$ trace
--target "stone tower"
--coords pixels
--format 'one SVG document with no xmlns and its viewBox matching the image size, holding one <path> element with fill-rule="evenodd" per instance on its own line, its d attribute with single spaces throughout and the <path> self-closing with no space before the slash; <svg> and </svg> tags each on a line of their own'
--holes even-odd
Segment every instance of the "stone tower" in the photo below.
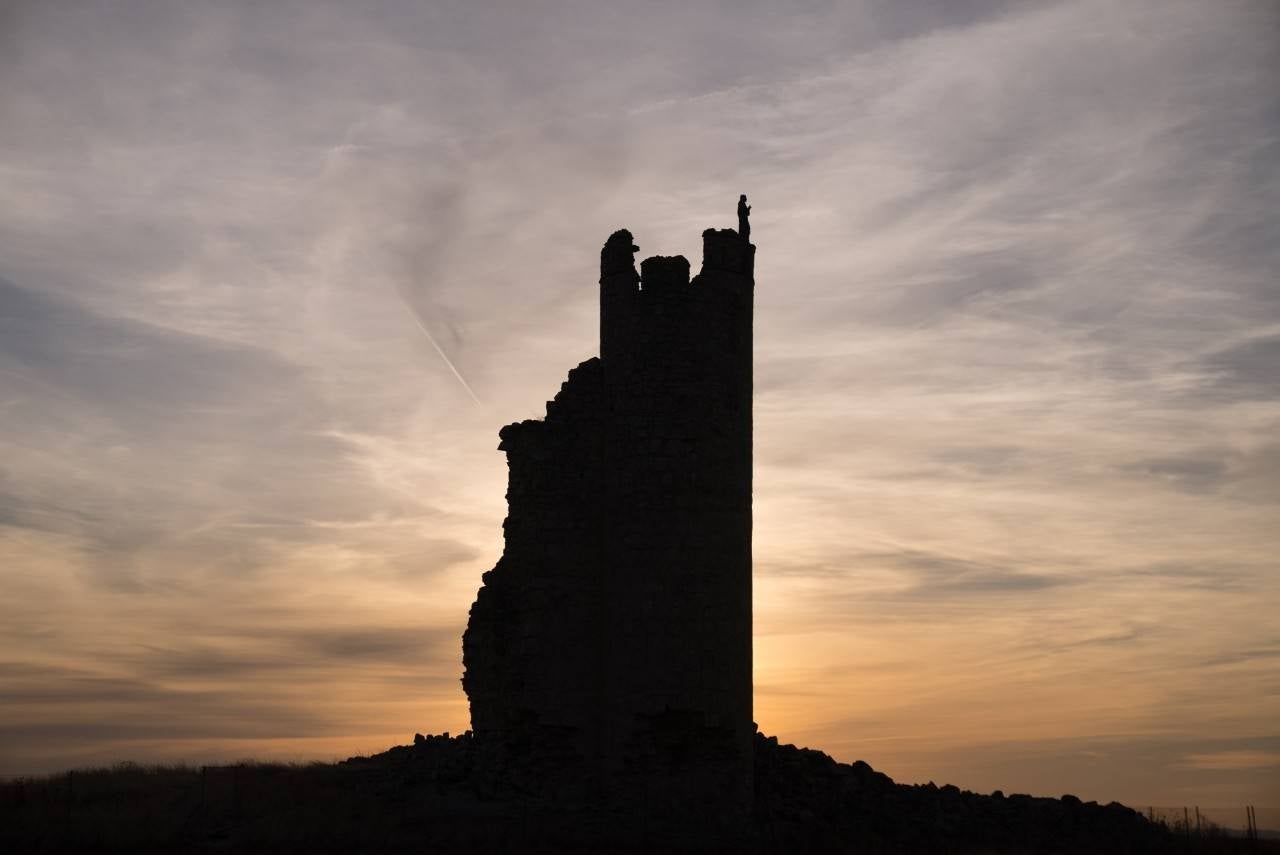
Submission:
<svg viewBox="0 0 1280 855">
<path fill-rule="evenodd" d="M 729 819 L 746 811 L 751 795 L 752 705 L 751 586 L 753 246 L 732 228 L 703 232 L 703 264 L 696 278 L 684 257 L 650 257 L 635 270 L 633 236 L 623 229 L 610 237 L 600 255 L 600 354 L 572 370 L 542 419 L 510 424 L 499 433 L 510 466 L 504 554 L 485 575 L 464 636 L 464 678 L 476 740 L 514 756 L 555 752 L 557 773 L 580 783 L 588 797 L 632 801 Z"/>
</svg>

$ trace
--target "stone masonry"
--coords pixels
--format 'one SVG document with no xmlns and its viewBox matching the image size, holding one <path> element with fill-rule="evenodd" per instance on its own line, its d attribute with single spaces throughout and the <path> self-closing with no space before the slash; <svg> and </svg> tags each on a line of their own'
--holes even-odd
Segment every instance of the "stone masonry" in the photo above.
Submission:
<svg viewBox="0 0 1280 855">
<path fill-rule="evenodd" d="M 517 422 L 499 431 L 510 469 L 504 554 L 485 575 L 464 634 L 465 685 L 476 740 L 515 758 L 555 746 L 557 775 L 582 783 L 578 794 L 608 800 L 666 802 L 731 820 L 750 805 L 752 777 L 751 527 L 753 246 L 732 228 L 703 232 L 703 264 L 695 278 L 685 257 L 647 257 L 636 272 L 632 234 L 623 229 L 610 236 L 600 255 L 600 355 L 573 368 L 542 419 Z"/>
</svg>

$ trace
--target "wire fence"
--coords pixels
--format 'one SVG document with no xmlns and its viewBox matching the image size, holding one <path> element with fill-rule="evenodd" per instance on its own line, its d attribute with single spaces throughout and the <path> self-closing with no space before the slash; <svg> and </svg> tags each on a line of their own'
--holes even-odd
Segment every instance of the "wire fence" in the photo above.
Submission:
<svg viewBox="0 0 1280 855">
<path fill-rule="evenodd" d="M 1280 810 L 1274 809 L 1263 810 L 1265 824 L 1260 829 L 1258 815 L 1260 811 L 1256 806 L 1246 805 L 1239 807 L 1161 806 L 1148 806 L 1138 809 L 1151 821 L 1162 825 L 1176 833 L 1189 836 L 1209 837 L 1214 836 L 1241 836 L 1251 840 L 1258 840 L 1262 838 L 1280 838 Z"/>
</svg>

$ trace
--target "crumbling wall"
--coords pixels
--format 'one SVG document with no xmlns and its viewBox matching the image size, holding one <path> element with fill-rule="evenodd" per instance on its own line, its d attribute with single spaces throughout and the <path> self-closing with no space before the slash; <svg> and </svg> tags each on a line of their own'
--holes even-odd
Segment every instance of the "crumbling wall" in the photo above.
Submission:
<svg viewBox="0 0 1280 855">
<path fill-rule="evenodd" d="M 576 779 L 588 781 L 593 792 L 657 801 L 729 812 L 747 807 L 751 791 L 751 428 L 753 247 L 732 230 L 706 231 L 702 271 L 691 282 L 684 257 L 648 257 L 636 273 L 632 235 L 624 230 L 612 235 L 601 253 L 601 357 L 579 364 L 547 409 L 546 419 L 510 424 L 499 433 L 510 471 L 504 555 L 484 577 L 464 638 L 465 685 L 477 739 L 517 754 L 555 743 Z"/>
</svg>

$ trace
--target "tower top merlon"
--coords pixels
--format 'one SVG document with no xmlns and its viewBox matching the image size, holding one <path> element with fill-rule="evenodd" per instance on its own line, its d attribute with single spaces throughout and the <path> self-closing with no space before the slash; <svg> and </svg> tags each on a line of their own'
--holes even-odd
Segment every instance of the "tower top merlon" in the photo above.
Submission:
<svg viewBox="0 0 1280 855">
<path fill-rule="evenodd" d="M 690 280 L 690 266 L 688 260 L 682 256 L 665 257 L 661 256 L 653 256 L 641 262 L 641 281 L 643 290 L 650 294 L 657 294 L 679 292 L 686 289 Z"/>
<path fill-rule="evenodd" d="M 703 231 L 703 257 L 702 272 L 717 271 L 727 272 L 743 276 L 750 280 L 754 278 L 754 260 L 755 246 L 743 239 L 740 233 L 732 229 L 709 229 Z"/>
<path fill-rule="evenodd" d="M 620 229 L 611 234 L 601 250 L 601 285 L 605 280 L 620 274 L 628 276 L 631 281 L 638 282 L 639 276 L 635 268 L 634 254 L 640 249 L 635 245 L 633 235 L 626 229 Z"/>
</svg>

